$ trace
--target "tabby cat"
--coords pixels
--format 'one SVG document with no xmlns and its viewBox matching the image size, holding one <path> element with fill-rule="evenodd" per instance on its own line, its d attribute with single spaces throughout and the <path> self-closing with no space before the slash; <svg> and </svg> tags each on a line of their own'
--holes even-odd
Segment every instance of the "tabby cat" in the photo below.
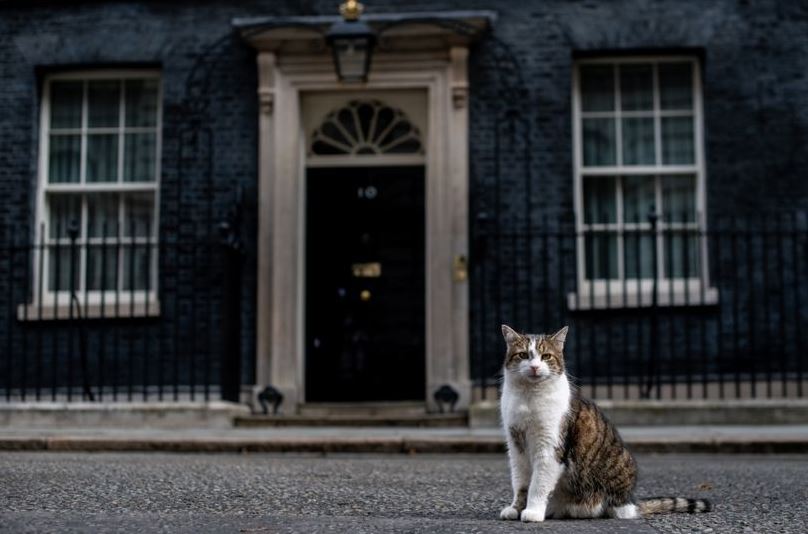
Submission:
<svg viewBox="0 0 808 534">
<path fill-rule="evenodd" d="M 593 518 L 597 517 L 634 518 L 649 514 L 671 512 L 705 512 L 713 509 L 709 502 L 701 499 L 669 498 L 655 498 L 636 500 L 633 495 L 637 476 L 637 467 L 634 459 L 622 441 L 616 429 L 593 402 L 582 397 L 570 384 L 565 369 L 563 350 L 568 328 L 564 328 L 551 335 L 520 334 L 504 324 L 501 329 L 507 345 L 501 403 L 502 420 L 507 439 L 513 492 L 512 504 L 504 508 L 499 516 L 503 519 L 537 523 L 547 518 Z"/>
</svg>

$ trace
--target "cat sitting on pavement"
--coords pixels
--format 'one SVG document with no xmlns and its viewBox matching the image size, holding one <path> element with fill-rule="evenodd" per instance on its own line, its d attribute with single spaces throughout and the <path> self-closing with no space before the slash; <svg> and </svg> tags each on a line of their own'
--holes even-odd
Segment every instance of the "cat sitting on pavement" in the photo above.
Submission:
<svg viewBox="0 0 808 534">
<path fill-rule="evenodd" d="M 563 350 L 568 330 L 567 326 L 552 335 L 521 334 L 504 324 L 501 329 L 507 346 L 501 404 L 501 415 L 508 446 L 513 494 L 513 502 L 501 511 L 500 518 L 507 520 L 520 519 L 525 522 L 539 522 L 547 518 L 586 518 L 607 517 L 628 519 L 656 513 L 677 512 L 709 512 L 713 508 L 707 500 L 676 497 L 660 497 L 636 500 L 633 494 L 637 477 L 637 464 L 624 444 L 616 429 L 593 402 L 582 397 L 571 384 L 566 373 Z"/>
</svg>

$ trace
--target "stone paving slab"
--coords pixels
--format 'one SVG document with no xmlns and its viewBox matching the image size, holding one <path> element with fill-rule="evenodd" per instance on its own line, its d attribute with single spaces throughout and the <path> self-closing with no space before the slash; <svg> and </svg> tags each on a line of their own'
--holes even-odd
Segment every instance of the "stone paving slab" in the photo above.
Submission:
<svg viewBox="0 0 808 534">
<path fill-rule="evenodd" d="M 279 427 L 278 428 L 178 429 L 61 428 L 52 430 L 12 428 L 0 429 L 0 450 L 103 451 L 244 452 L 324 452 L 427 453 L 450 452 L 484 453 L 505 451 L 501 430 L 491 428 L 469 429 L 465 428 Z M 808 425 L 774 425 L 770 426 L 697 426 L 623 427 L 620 432 L 628 445 L 636 452 L 704 452 L 795 453 L 808 452 Z"/>
</svg>

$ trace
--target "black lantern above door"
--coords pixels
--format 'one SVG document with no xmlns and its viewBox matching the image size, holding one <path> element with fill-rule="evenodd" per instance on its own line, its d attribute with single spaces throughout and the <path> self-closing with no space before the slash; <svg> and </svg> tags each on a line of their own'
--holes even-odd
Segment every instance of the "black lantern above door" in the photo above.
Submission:
<svg viewBox="0 0 808 534">
<path fill-rule="evenodd" d="M 348 0 L 340 6 L 340 12 L 343 18 L 331 26 L 326 35 L 326 42 L 331 47 L 337 75 L 340 81 L 347 83 L 357 83 L 366 81 L 369 73 L 372 55 L 376 42 L 376 34 L 369 26 L 359 19 L 363 10 L 363 5 L 355 0 Z"/>
</svg>

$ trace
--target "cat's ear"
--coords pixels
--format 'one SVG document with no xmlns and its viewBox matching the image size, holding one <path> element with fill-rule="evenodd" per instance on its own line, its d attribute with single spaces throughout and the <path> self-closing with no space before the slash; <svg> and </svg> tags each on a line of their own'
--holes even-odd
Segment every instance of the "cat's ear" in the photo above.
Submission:
<svg viewBox="0 0 808 534">
<path fill-rule="evenodd" d="M 503 336 L 507 344 L 511 344 L 517 341 L 521 336 L 517 332 L 507 325 L 503 324 L 501 327 Z"/>
<path fill-rule="evenodd" d="M 551 339 L 562 346 L 564 345 L 568 331 L 568 326 L 565 326 L 549 337 Z"/>
</svg>

